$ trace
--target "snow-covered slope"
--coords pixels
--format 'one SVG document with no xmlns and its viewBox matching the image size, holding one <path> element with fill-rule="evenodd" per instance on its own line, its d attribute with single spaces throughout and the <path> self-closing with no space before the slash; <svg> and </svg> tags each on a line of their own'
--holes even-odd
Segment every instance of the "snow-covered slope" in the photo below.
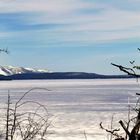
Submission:
<svg viewBox="0 0 140 140">
<path fill-rule="evenodd" d="M 29 68 L 17 67 L 9 66 L 0 66 L 0 75 L 3 75 L 7 76 L 15 74 L 30 73 L 41 73 L 50 72 L 46 69 L 44 70 Z"/>
</svg>

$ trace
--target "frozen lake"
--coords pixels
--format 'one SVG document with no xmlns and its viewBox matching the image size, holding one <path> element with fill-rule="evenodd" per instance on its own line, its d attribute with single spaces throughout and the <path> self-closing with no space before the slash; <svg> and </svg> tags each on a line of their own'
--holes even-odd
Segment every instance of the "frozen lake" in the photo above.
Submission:
<svg viewBox="0 0 140 140">
<path fill-rule="evenodd" d="M 136 81 L 136 79 L 104 79 L 106 80 L 100 79 L 94 80 L 47 80 L 11 81 L 0 81 L 0 102 L 2 106 L 6 103 L 8 91 L 9 90 L 12 100 L 16 100 L 27 91 L 33 88 L 46 88 L 51 91 L 47 91 L 40 89 L 34 90 L 25 97 L 25 100 L 30 100 L 37 101 L 47 106 L 49 113 L 53 115 L 51 118 L 52 120 L 52 125 L 49 130 L 52 133 L 48 137 L 49 140 L 85 140 L 84 131 L 86 132 L 88 140 L 107 140 L 107 134 L 99 128 L 99 123 L 102 122 L 108 128 L 110 124 L 112 115 L 114 115 L 114 126 L 118 125 L 118 121 L 127 115 L 128 101 L 130 105 L 131 104 L 135 103 L 137 99 L 136 92 L 139 92 L 140 86 Z M 33 105 L 28 108 L 32 109 Z"/>
</svg>

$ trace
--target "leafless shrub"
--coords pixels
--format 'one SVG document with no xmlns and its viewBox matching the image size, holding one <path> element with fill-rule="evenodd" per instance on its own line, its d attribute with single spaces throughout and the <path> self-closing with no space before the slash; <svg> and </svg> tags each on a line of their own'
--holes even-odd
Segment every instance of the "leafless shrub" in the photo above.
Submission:
<svg viewBox="0 0 140 140">
<path fill-rule="evenodd" d="M 121 130 L 119 129 L 110 129 L 112 130 L 106 129 L 103 125 L 101 121 L 100 126 L 101 129 L 106 131 L 106 132 L 111 134 L 111 136 L 113 136 L 114 138 L 114 140 L 140 140 L 140 98 L 139 98 L 136 103 L 135 107 L 131 107 L 131 111 L 134 112 L 132 113 L 137 115 L 130 117 L 130 109 L 128 112 L 128 120 L 120 120 L 119 123 L 120 125 L 123 129 L 125 133 L 125 135 L 122 135 L 118 133 Z M 136 95 L 139 95 L 139 93 L 136 93 Z M 112 137 L 111 137 L 111 139 L 109 140 L 112 140 Z"/>
<path fill-rule="evenodd" d="M 33 90 L 37 89 L 35 88 L 24 93 L 24 95 L 20 97 L 16 103 L 12 103 L 12 101 L 10 95 L 11 94 L 8 94 L 7 107 L 6 106 L 5 126 L 3 129 L 3 131 L 0 136 L 0 139 L 7 140 L 17 140 L 15 139 L 22 140 L 46 140 L 48 135 L 48 129 L 50 125 L 50 121 L 49 120 L 50 116 L 48 112 L 46 107 L 40 103 L 35 101 L 23 101 L 24 97 Z M 26 112 L 20 111 L 23 109 L 21 108 L 28 105 L 34 105 L 37 107 L 32 111 L 24 111 Z M 46 88 L 45 90 L 47 90 Z"/>
<path fill-rule="evenodd" d="M 115 140 L 140 140 L 140 97 L 139 97 L 136 103 L 135 107 L 130 107 L 129 105 L 128 114 L 128 119 L 126 121 L 120 120 L 119 123 L 123 129 L 125 133 L 125 136 L 122 136 L 117 133 L 116 129 L 112 130 L 109 130 L 103 127 L 102 123 L 100 123 L 101 130 L 102 129 L 106 131 L 106 132 L 111 134 L 111 135 L 115 136 Z M 136 64 L 134 60 L 133 61 L 129 61 L 131 65 L 132 66 L 128 67 L 112 63 L 111 64 L 116 67 L 120 69 L 119 70 L 127 74 L 137 78 L 137 82 L 140 75 L 136 72 L 140 70 L 140 66 Z M 133 111 L 135 115 L 134 117 L 130 117 L 130 111 Z M 138 94 L 137 92 L 136 95 L 140 96 L 139 92 Z M 137 48 L 139 52 L 140 52 L 140 48 Z M 132 108 L 131 110 L 129 109 Z M 131 129 L 130 127 L 131 125 Z"/>
</svg>

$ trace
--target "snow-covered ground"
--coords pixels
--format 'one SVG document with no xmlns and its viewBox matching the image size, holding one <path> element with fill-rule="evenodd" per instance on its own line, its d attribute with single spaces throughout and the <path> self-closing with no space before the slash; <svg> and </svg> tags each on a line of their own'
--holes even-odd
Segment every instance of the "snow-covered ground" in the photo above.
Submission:
<svg viewBox="0 0 140 140">
<path fill-rule="evenodd" d="M 97 79 L 95 80 L 38 80 L 30 81 L 32 80 L 26 81 L 0 81 L 0 101 L 1 107 L 6 103 L 8 91 L 9 90 L 13 102 L 16 100 L 27 91 L 33 88 L 45 88 L 50 90 L 48 91 L 42 89 L 38 89 L 34 90 L 28 94 L 25 98 L 25 100 L 30 100 L 37 101 L 41 103 L 46 105 L 50 114 L 52 114 L 51 120 L 52 124 L 49 130 L 52 133 L 48 137 L 49 140 L 85 140 L 84 132 L 86 132 L 87 138 L 89 140 L 107 140 L 108 138 L 106 133 L 100 129 L 99 124 L 102 121 L 105 127 L 109 128 L 110 126 L 112 115 L 114 116 L 113 126 L 118 128 L 118 121 L 123 118 L 127 118 L 127 111 L 128 103 L 131 104 L 135 103 L 137 99 L 136 92 L 139 92 L 140 86 L 136 81 L 136 79 L 107 79 L 105 80 Z M 26 109 L 32 109 L 34 106 L 30 106 Z"/>
</svg>

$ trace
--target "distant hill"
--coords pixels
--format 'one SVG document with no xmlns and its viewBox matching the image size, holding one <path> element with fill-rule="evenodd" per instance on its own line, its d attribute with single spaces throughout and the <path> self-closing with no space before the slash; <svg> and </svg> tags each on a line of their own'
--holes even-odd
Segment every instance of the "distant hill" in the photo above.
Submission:
<svg viewBox="0 0 140 140">
<path fill-rule="evenodd" d="M 30 68 L 17 67 L 7 66 L 6 67 L 0 66 L 0 80 L 22 80 L 39 79 L 99 79 L 116 78 L 132 78 L 132 76 L 124 75 L 102 75 L 94 73 L 78 72 L 50 72 L 47 70 L 41 70 Z"/>
<path fill-rule="evenodd" d="M 132 76 L 124 75 L 101 75 L 93 73 L 76 72 L 54 72 L 52 73 L 30 73 L 16 74 L 8 76 L 4 76 L 0 75 L 0 80 L 29 80 L 33 79 L 31 80 L 36 79 L 100 79 L 115 78 L 133 78 Z"/>
</svg>

